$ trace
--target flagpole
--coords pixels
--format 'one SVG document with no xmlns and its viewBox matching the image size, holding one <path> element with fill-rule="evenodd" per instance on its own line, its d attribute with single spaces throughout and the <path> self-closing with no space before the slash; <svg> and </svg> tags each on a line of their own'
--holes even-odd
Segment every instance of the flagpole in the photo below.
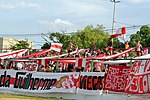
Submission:
<svg viewBox="0 0 150 100">
<path fill-rule="evenodd" d="M 120 3 L 120 1 L 112 0 L 109 1 L 112 2 L 113 2 L 113 13 L 112 26 L 112 34 L 113 36 L 114 29 L 115 17 L 115 13 L 116 13 L 115 9 L 116 11 L 116 3 Z M 113 44 L 113 40 L 112 38 L 112 42 Z"/>
</svg>

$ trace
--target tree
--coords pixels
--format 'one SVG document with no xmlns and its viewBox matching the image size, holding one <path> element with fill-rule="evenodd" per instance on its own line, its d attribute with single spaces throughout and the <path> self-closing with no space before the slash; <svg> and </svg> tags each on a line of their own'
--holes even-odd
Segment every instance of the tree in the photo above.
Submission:
<svg viewBox="0 0 150 100">
<path fill-rule="evenodd" d="M 150 47 L 150 42 L 149 44 L 150 40 L 150 27 L 146 25 L 144 27 L 143 25 L 140 29 L 140 31 L 136 31 L 138 32 L 136 34 L 132 34 L 130 37 L 130 40 L 129 45 L 133 47 L 134 46 L 136 45 L 137 41 L 141 41 L 142 46 L 145 47 Z"/>
<path fill-rule="evenodd" d="M 144 47 L 150 47 L 150 27 L 146 25 L 141 27 L 139 32 L 136 34 L 139 34 L 141 38 L 141 43 L 143 46 Z"/>
<path fill-rule="evenodd" d="M 43 49 L 49 49 L 50 47 L 50 43 L 46 43 L 48 42 L 44 43 L 42 47 L 40 48 Z"/>
<path fill-rule="evenodd" d="M 67 49 L 68 46 L 70 42 L 71 36 L 70 35 L 62 34 L 57 32 L 55 33 L 48 33 L 50 34 L 49 37 L 50 41 L 54 42 L 55 43 L 62 43 L 63 45 L 62 49 L 63 47 L 63 49 Z M 40 48 L 45 49 L 51 48 L 50 47 L 50 43 L 46 43 Z"/>
<path fill-rule="evenodd" d="M 140 35 L 138 34 L 133 34 L 130 36 L 130 40 L 129 43 L 130 47 L 135 47 L 138 40 L 139 42 L 140 40 Z"/>
<path fill-rule="evenodd" d="M 93 25 L 88 25 L 84 30 L 78 31 L 77 32 L 73 34 L 72 39 L 71 39 L 74 44 L 75 44 L 80 48 L 93 48 L 95 45 L 97 48 L 101 48 L 101 49 L 105 47 L 106 47 L 107 41 L 103 41 L 108 39 L 106 38 L 109 38 L 110 35 L 106 32 L 104 32 L 104 27 L 102 25 L 98 25 L 95 27 L 91 26 Z"/>
<path fill-rule="evenodd" d="M 61 33 L 55 32 L 57 33 L 51 33 L 49 37 L 50 41 L 55 42 L 62 43 L 63 45 L 63 49 L 67 49 L 69 46 L 71 41 L 76 47 L 78 47 L 79 49 L 83 48 L 86 48 L 95 49 L 95 47 L 96 47 L 102 50 L 102 49 L 106 48 L 108 41 L 109 36 L 110 38 L 110 34 L 108 32 L 104 32 L 104 28 L 105 29 L 102 25 L 98 25 L 94 27 L 95 26 L 90 25 L 86 26 L 83 30 L 79 30 L 76 32 L 72 33 L 68 35 Z M 119 48 L 123 45 L 122 44 L 117 38 L 115 39 L 114 40 L 114 46 L 118 48 Z M 46 43 L 41 47 L 44 48 L 49 48 L 49 44 L 47 43 Z"/>
<path fill-rule="evenodd" d="M 17 40 L 17 43 L 13 45 L 10 45 L 10 49 L 14 50 L 25 49 L 30 49 L 29 45 L 31 45 L 27 42 L 29 41 L 23 40 Z"/>
</svg>

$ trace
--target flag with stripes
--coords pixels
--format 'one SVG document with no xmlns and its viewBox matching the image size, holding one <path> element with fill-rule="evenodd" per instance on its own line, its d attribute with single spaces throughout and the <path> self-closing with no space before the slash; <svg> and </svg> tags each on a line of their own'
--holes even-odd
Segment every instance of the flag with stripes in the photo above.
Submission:
<svg viewBox="0 0 150 100">
<path fill-rule="evenodd" d="M 78 67 L 85 67 L 86 65 L 86 58 L 77 58 L 76 61 L 75 66 Z"/>
<path fill-rule="evenodd" d="M 50 49 L 55 51 L 60 52 L 62 48 L 62 45 L 64 44 L 58 43 L 51 43 L 51 45 Z"/>
</svg>

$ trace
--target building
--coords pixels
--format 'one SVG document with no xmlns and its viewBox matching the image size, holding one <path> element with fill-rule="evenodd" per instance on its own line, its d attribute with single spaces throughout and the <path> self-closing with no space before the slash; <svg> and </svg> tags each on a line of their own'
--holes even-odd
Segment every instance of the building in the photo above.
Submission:
<svg viewBox="0 0 150 100">
<path fill-rule="evenodd" d="M 11 50 L 10 49 L 11 45 L 15 45 L 15 44 L 19 42 L 17 41 L 22 39 L 8 38 L 6 38 L 0 37 L 0 53 L 5 52 L 10 52 Z M 29 47 L 32 49 L 34 49 L 34 42 L 33 41 L 29 41 L 28 39 Z"/>
</svg>

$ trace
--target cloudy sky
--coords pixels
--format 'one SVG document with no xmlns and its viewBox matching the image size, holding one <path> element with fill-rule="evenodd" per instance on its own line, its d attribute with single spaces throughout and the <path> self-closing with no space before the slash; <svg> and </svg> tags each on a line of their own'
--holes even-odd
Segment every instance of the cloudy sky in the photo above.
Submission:
<svg viewBox="0 0 150 100">
<path fill-rule="evenodd" d="M 95 26 L 95 25 L 100 24 L 106 27 L 106 29 L 110 29 L 112 25 L 112 21 L 113 3 L 110 2 L 110 0 L 0 0 L 0 34 L 9 34 L 10 38 L 12 34 L 22 34 L 24 35 L 19 37 L 22 38 L 26 38 L 30 40 L 33 39 L 35 43 L 35 48 L 39 48 L 39 47 L 44 40 L 38 35 L 37 37 L 36 35 L 32 36 L 25 35 L 23 34 L 28 34 L 30 33 L 35 34 L 51 32 L 57 32 L 55 31 L 61 32 L 62 30 L 66 32 L 70 32 L 79 30 L 84 29 L 84 27 L 91 24 Z M 115 24 L 115 28 L 118 28 L 124 26 L 141 25 L 150 24 L 150 12 L 149 14 L 150 6 L 150 0 L 120 0 L 121 2 L 117 4 L 116 5 L 116 13 L 115 20 L 117 23 Z M 128 36 L 129 35 L 139 30 L 139 28 L 132 29 L 128 30 L 127 31 Z"/>
</svg>

